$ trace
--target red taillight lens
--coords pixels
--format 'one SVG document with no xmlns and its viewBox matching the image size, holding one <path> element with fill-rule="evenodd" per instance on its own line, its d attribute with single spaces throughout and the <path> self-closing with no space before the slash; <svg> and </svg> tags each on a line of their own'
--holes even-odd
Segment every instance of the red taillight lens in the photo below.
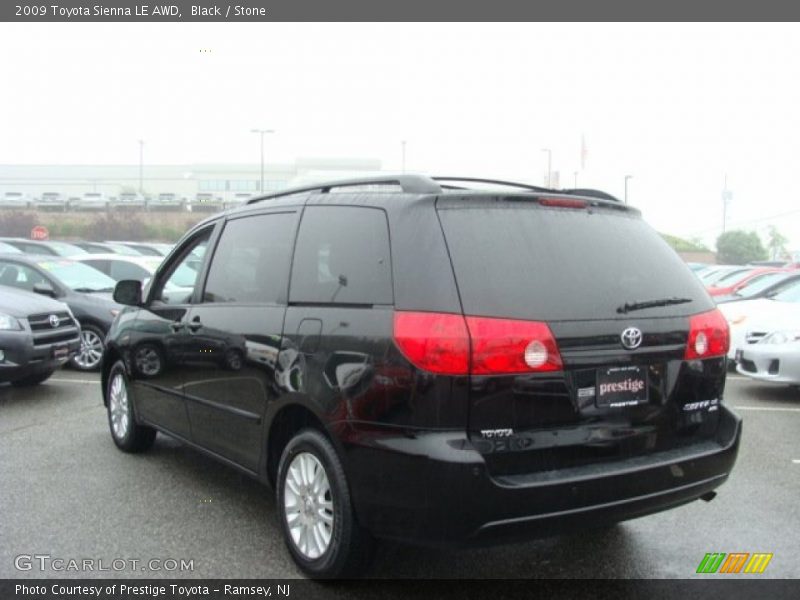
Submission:
<svg viewBox="0 0 800 600">
<path fill-rule="evenodd" d="M 588 202 L 582 200 L 559 198 L 540 198 L 538 202 L 541 206 L 565 208 L 580 209 L 588 207 Z"/>
<path fill-rule="evenodd" d="M 491 375 L 557 371 L 563 368 L 556 342 L 549 328 L 545 323 L 480 317 L 463 317 L 459 315 L 435 313 L 396 312 L 394 318 L 394 339 L 399 349 L 418 368 L 437 374 L 466 375 L 471 372 L 477 375 Z"/>
<path fill-rule="evenodd" d="M 419 368 L 433 373 L 452 375 L 466 375 L 469 371 L 469 339 L 464 317 L 460 315 L 438 313 L 394 312 L 394 338 L 397 345 L 410 362 Z"/>
<path fill-rule="evenodd" d="M 690 317 L 690 329 L 684 359 L 690 360 L 724 356 L 728 353 L 730 340 L 728 323 L 718 308 L 711 311 Z"/>
<path fill-rule="evenodd" d="M 480 375 L 558 371 L 563 368 L 556 342 L 547 324 L 539 322 L 476 317 L 466 317 L 472 345 L 472 373 Z"/>
</svg>

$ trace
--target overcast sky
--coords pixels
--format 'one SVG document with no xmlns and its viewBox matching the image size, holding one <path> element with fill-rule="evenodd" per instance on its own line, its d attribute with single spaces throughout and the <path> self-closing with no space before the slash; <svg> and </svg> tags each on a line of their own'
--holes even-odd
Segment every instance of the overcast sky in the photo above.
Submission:
<svg viewBox="0 0 800 600">
<path fill-rule="evenodd" d="M 790 248 L 800 251 L 800 203 L 794 187 L 800 165 L 797 136 L 800 119 L 800 28 L 795 24 L 738 25 L 626 24 L 187 24 L 1 24 L 0 163 L 137 164 L 139 138 L 144 138 L 146 163 L 258 162 L 258 137 L 248 131 L 256 126 L 278 130 L 266 140 L 267 161 L 291 161 L 298 157 L 378 158 L 387 170 L 400 169 L 402 140 L 407 140 L 407 168 L 428 173 L 516 179 L 543 184 L 547 166 L 546 147 L 552 150 L 553 171 L 560 171 L 562 185 L 590 186 L 623 196 L 625 175 L 630 175 L 629 199 L 659 231 L 713 241 L 722 229 L 722 186 L 726 173 L 733 198 L 728 211 L 728 228 L 764 229 L 772 223 L 791 239 Z M 588 152 L 584 170 L 580 164 L 582 135 Z"/>
</svg>

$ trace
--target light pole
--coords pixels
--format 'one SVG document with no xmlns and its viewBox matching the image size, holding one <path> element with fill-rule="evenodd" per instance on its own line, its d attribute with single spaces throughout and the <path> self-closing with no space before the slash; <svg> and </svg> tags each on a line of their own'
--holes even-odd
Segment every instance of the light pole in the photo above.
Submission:
<svg viewBox="0 0 800 600">
<path fill-rule="evenodd" d="M 264 192 L 264 134 L 271 134 L 276 132 L 270 129 L 251 129 L 251 132 L 260 134 L 260 186 L 259 190 L 262 195 Z"/>
<path fill-rule="evenodd" d="M 406 168 L 406 140 L 402 140 L 401 143 L 402 160 L 401 161 L 401 172 L 405 174 Z"/>
<path fill-rule="evenodd" d="M 548 154 L 548 159 L 547 180 L 547 189 L 551 188 L 551 181 L 552 153 L 551 149 L 541 149 Z"/>
<path fill-rule="evenodd" d="M 626 175 L 624 179 L 625 186 L 624 197 L 624 203 L 627 204 L 628 202 L 628 183 L 629 179 L 631 179 L 634 177 L 631 175 Z"/>
<path fill-rule="evenodd" d="M 727 207 L 732 198 L 732 193 L 727 187 L 727 175 L 725 175 L 724 181 L 724 185 L 722 195 L 723 206 L 722 221 L 722 230 L 723 234 L 726 230 L 727 212 Z"/>
<path fill-rule="evenodd" d="M 139 193 L 143 196 L 143 154 L 144 140 L 140 139 L 138 140 L 139 148 Z"/>
<path fill-rule="evenodd" d="M 574 188 L 577 189 L 578 185 L 578 173 L 576 170 L 574 173 Z"/>
</svg>

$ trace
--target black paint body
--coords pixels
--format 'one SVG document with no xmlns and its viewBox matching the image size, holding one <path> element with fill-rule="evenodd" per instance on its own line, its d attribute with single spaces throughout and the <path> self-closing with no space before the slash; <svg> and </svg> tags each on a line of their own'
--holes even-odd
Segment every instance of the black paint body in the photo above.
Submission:
<svg viewBox="0 0 800 600">
<path fill-rule="evenodd" d="M 306 193 L 263 201 L 205 220 L 184 239 L 208 229 L 210 236 L 193 296 L 184 303 L 161 305 L 152 296 L 158 281 L 181 254 L 180 242 L 156 275 L 140 307 L 126 307 L 109 332 L 103 388 L 111 365 L 120 358 L 126 362 L 139 421 L 158 428 L 265 482 L 273 483 L 278 454 L 290 433 L 310 423 L 326 432 L 343 460 L 359 521 L 377 536 L 431 544 L 474 543 L 509 537 L 526 537 L 638 516 L 694 500 L 725 482 L 736 459 L 741 423 L 722 403 L 725 379 L 725 358 L 686 362 L 683 358 L 691 315 L 713 309 L 713 304 L 685 266 L 675 267 L 693 302 L 623 315 L 610 314 L 599 299 L 595 318 L 553 319 L 537 314 L 537 306 L 518 306 L 514 314 L 492 314 L 505 290 L 485 289 L 492 301 L 482 304 L 457 280 L 458 254 L 444 212 L 474 206 L 509 210 L 522 205 L 530 196 L 359 193 Z M 565 369 L 556 373 L 483 377 L 433 375 L 415 368 L 393 343 L 394 311 L 419 311 L 547 320 L 558 343 Z M 298 233 L 314 211 L 363 210 L 379 211 L 385 218 L 390 242 L 391 290 L 386 303 L 339 302 L 335 295 L 327 302 L 295 301 L 292 291 L 299 263 Z M 274 260 L 287 262 L 286 277 L 275 283 L 275 302 L 204 302 L 203 285 L 226 222 L 271 213 L 289 214 L 290 250 Z M 599 368 L 639 364 L 648 374 L 648 401 L 628 408 L 598 408 L 593 398 L 577 392 L 593 386 Z M 614 218 L 641 221 L 637 211 L 602 201 L 589 210 L 612 223 Z M 621 330 L 636 324 L 645 334 L 644 345 L 632 352 L 618 343 Z M 154 348 L 163 364 L 144 376 L 135 361 L 142 346 Z M 356 239 L 366 234 L 354 227 L 346 233 Z M 607 300 L 620 304 L 632 299 L 622 295 Z M 350 290 L 355 284 L 340 280 L 338 286 Z M 545 278 L 529 285 L 551 285 Z M 498 438 L 492 430 L 510 430 Z"/>
</svg>

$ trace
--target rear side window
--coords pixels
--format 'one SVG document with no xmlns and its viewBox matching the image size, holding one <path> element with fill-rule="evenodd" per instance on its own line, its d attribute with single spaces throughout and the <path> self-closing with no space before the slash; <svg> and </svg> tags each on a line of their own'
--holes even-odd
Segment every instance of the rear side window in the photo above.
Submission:
<svg viewBox="0 0 800 600">
<path fill-rule="evenodd" d="M 203 298 L 204 302 L 220 303 L 229 302 L 254 303 L 277 303 L 282 295 L 285 299 L 292 244 L 296 223 L 296 213 L 273 213 L 230 220 L 225 226 L 211 264 Z"/>
<path fill-rule="evenodd" d="M 610 209 L 577 210 L 553 209 L 516 203 L 508 206 L 477 205 L 439 210 L 465 312 L 472 315 L 541 320 L 629 319 L 650 316 L 676 316 L 696 313 L 713 307 L 702 285 L 672 249 L 640 217 Z M 624 303 L 686 297 L 690 302 L 675 305 L 644 309 L 624 315 L 617 311 Z"/>
<path fill-rule="evenodd" d="M 303 215 L 295 251 L 289 301 L 299 303 L 338 304 L 393 304 L 388 223 L 384 212 L 379 209 L 359 207 L 314 206 L 306 208 Z"/>
</svg>

